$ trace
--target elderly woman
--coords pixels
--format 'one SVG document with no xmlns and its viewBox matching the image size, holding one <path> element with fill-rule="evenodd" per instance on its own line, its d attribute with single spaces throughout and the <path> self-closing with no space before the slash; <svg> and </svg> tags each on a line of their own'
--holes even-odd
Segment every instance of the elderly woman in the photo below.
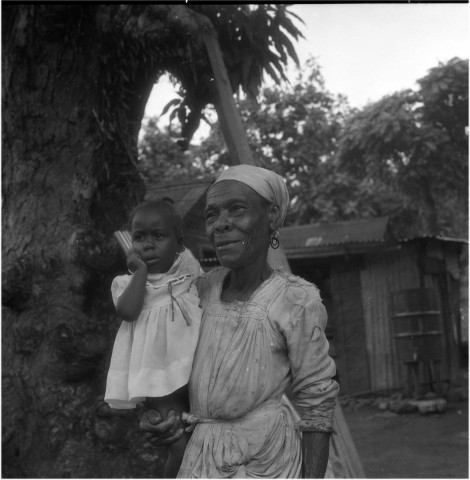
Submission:
<svg viewBox="0 0 470 480">
<path fill-rule="evenodd" d="M 328 343 L 324 333 L 327 317 L 316 287 L 301 278 L 270 268 L 267 259 L 269 246 L 278 248 L 278 230 L 285 218 L 288 202 L 288 193 L 283 179 L 273 172 L 259 167 L 240 165 L 224 171 L 207 192 L 206 230 L 221 265 L 201 278 L 198 286 L 203 310 L 203 318 L 189 386 L 191 412 L 190 419 L 195 426 L 178 475 L 182 478 L 260 477 L 277 478 L 323 477 L 327 466 L 329 443 L 338 385 L 332 378 L 335 374 L 335 364 L 328 354 Z M 159 434 L 160 442 L 171 442 L 183 433 L 178 417 L 169 417 L 162 422 L 154 411 L 143 419 L 142 429 Z M 291 390 L 301 418 L 297 420 L 281 398 L 287 388 Z"/>
</svg>

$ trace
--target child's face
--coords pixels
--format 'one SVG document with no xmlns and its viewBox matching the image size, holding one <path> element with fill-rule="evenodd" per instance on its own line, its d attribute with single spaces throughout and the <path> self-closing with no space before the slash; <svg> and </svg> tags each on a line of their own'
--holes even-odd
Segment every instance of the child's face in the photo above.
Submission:
<svg viewBox="0 0 470 480">
<path fill-rule="evenodd" d="M 168 271 L 176 259 L 177 253 L 182 245 L 182 239 L 177 239 L 173 221 L 170 215 L 162 209 L 148 209 L 144 208 L 137 211 L 133 219 L 132 226 L 132 244 L 134 252 L 138 254 L 145 263 L 149 273 L 164 273 Z"/>
</svg>

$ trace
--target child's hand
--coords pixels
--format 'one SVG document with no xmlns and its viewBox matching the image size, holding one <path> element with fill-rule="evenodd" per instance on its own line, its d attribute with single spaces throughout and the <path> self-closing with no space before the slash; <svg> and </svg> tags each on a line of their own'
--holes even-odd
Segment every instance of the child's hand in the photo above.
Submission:
<svg viewBox="0 0 470 480">
<path fill-rule="evenodd" d="M 139 255 L 131 251 L 127 257 L 127 266 L 129 270 L 133 273 L 138 270 L 141 269 L 147 269 L 145 262 L 141 259 Z"/>
</svg>

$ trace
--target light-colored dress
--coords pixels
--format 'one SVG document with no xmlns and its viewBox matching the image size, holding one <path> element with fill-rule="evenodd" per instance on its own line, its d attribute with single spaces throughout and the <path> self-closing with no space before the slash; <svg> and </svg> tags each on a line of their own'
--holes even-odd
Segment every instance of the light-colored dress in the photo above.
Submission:
<svg viewBox="0 0 470 480">
<path fill-rule="evenodd" d="M 147 397 L 159 397 L 167 395 L 187 384 L 190 376 L 194 353 L 197 343 L 201 318 L 200 300 L 197 294 L 196 281 L 202 271 L 199 264 L 187 248 L 179 256 L 168 272 L 164 274 L 148 274 L 144 303 L 141 313 L 136 321 L 132 322 L 123 321 L 117 333 L 113 349 L 107 380 L 106 392 L 104 400 L 113 408 L 125 409 L 134 408 Z M 114 304 L 131 281 L 132 275 L 124 275 L 114 278 L 111 288 Z"/>
<path fill-rule="evenodd" d="M 224 268 L 218 268 L 200 278 L 198 283 L 204 315 L 189 385 L 192 420 L 197 423 L 184 455 L 178 478 L 242 478 L 253 477 L 276 478 L 299 478 L 301 471 L 301 430 L 318 430 L 331 431 L 335 404 L 339 386 L 332 378 L 335 374 L 335 364 L 328 354 L 328 344 L 324 332 L 327 316 L 316 287 L 303 279 L 286 273 L 275 272 L 256 290 L 249 301 L 222 302 L 221 295 L 223 281 L 229 271 Z M 280 399 L 290 384 L 302 419 L 297 422 L 289 409 Z"/>
</svg>

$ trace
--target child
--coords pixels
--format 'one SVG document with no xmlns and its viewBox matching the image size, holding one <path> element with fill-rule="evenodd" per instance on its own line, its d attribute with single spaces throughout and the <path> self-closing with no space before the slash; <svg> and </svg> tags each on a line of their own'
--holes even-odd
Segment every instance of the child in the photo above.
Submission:
<svg viewBox="0 0 470 480">
<path fill-rule="evenodd" d="M 169 410 L 174 410 L 180 419 L 183 410 L 189 411 L 187 388 L 200 325 L 201 315 L 195 282 L 202 271 L 197 261 L 183 245 L 181 219 L 176 213 L 171 200 L 166 199 L 146 202 L 136 207 L 131 215 L 132 250 L 127 259 L 127 265 L 131 274 L 115 277 L 111 289 L 118 316 L 123 320 L 115 340 L 107 382 L 105 400 L 112 408 L 123 409 L 134 408 L 142 402 L 147 409 L 157 409 L 165 418 Z M 175 477 L 185 449 L 188 438 L 184 435 L 181 440 L 169 446 L 169 455 L 165 468 L 165 478 Z"/>
</svg>

